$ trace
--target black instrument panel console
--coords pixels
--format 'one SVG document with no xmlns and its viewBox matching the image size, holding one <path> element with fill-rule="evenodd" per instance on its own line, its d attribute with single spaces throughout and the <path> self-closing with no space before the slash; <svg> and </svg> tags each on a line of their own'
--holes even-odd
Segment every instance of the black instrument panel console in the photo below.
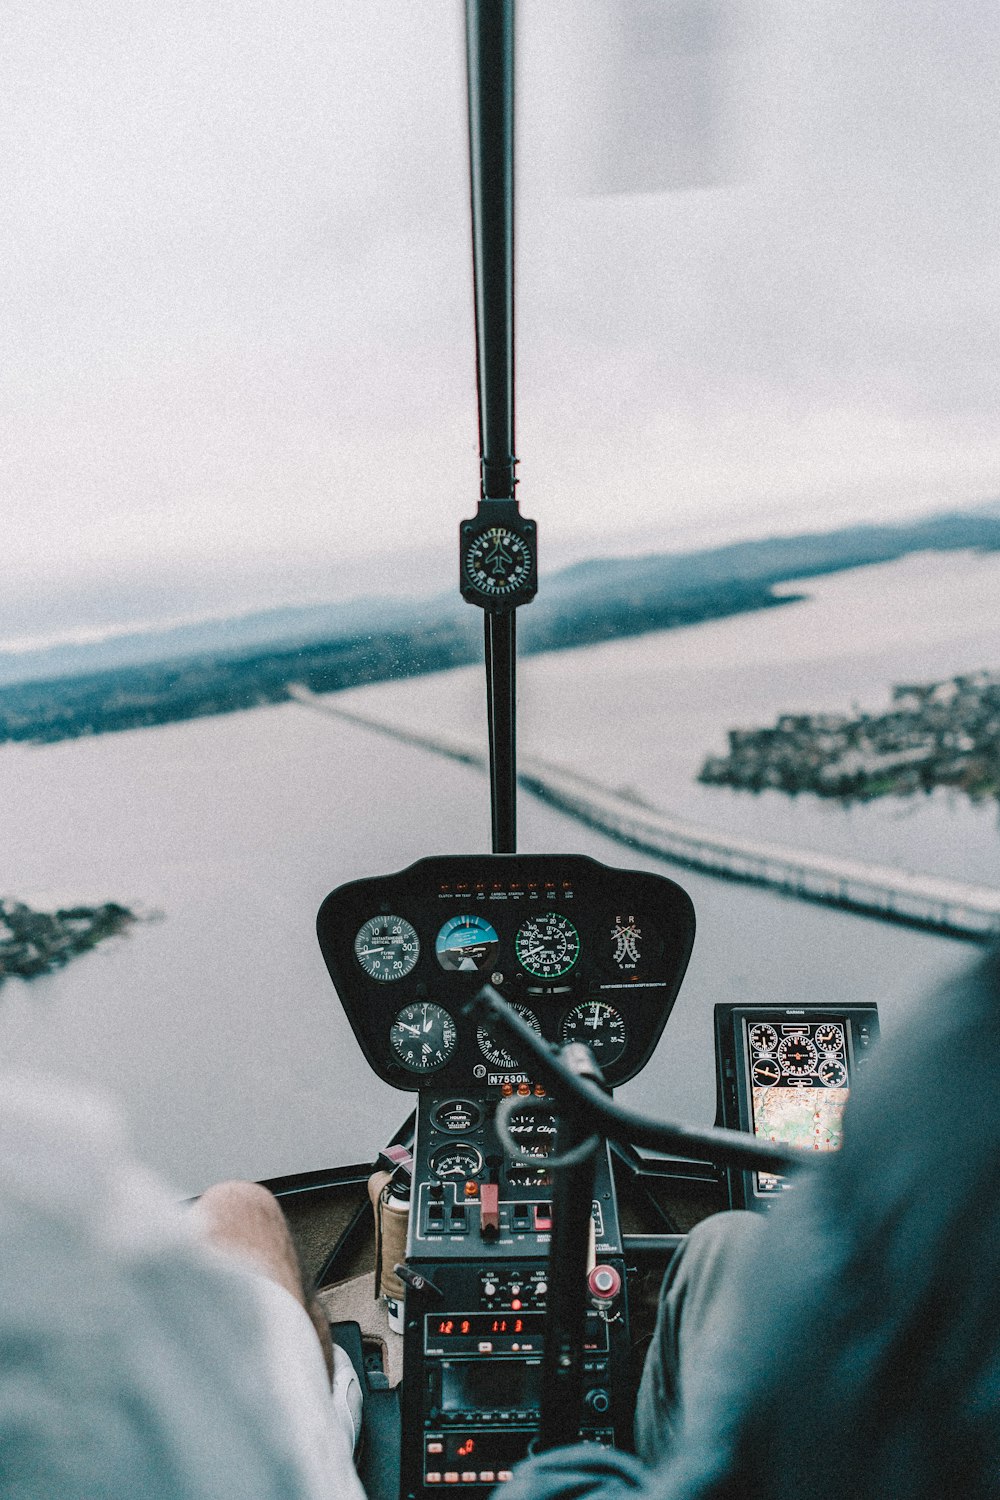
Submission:
<svg viewBox="0 0 1000 1500">
<path fill-rule="evenodd" d="M 316 918 L 320 947 L 337 992 L 367 1061 L 382 1080 L 400 1089 L 487 1088 L 522 1078 L 524 1072 L 499 1039 L 462 1016 L 462 1007 L 488 981 L 547 1041 L 586 1041 L 612 1086 L 628 1080 L 648 1062 L 673 1005 L 690 956 L 695 926 L 691 900 L 677 883 L 652 873 L 608 867 L 584 855 L 520 855 L 431 856 L 396 874 L 351 882 L 329 894 Z"/>
</svg>

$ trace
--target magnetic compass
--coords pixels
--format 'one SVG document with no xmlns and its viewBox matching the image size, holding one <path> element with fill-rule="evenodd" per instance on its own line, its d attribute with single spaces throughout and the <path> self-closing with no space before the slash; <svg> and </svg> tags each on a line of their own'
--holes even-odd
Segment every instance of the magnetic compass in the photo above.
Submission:
<svg viewBox="0 0 1000 1500">
<path fill-rule="evenodd" d="M 537 591 L 536 527 L 534 522 L 522 517 L 515 502 L 489 500 L 482 503 L 475 519 L 462 523 L 460 535 L 460 580 L 462 596 L 468 601 L 489 610 L 509 610 L 532 599 Z"/>
</svg>

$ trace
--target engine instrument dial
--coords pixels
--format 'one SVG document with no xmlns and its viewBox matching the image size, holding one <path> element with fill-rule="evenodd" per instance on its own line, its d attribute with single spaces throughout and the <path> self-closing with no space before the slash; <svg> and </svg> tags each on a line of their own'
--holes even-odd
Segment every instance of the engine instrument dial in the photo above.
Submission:
<svg viewBox="0 0 1000 1500">
<path fill-rule="evenodd" d="M 753 1083 L 759 1087 L 770 1087 L 775 1085 L 780 1081 L 781 1071 L 779 1066 L 774 1058 L 766 1056 L 756 1060 L 753 1064 L 751 1069 Z"/>
<path fill-rule="evenodd" d="M 819 1056 L 816 1046 L 805 1033 L 797 1033 L 783 1037 L 777 1048 L 777 1058 L 786 1074 L 792 1077 L 805 1077 L 815 1072 Z"/>
<path fill-rule="evenodd" d="M 778 1043 L 778 1035 L 774 1028 L 766 1023 L 759 1023 L 752 1027 L 749 1034 L 750 1044 L 757 1052 L 772 1054 Z"/>
<path fill-rule="evenodd" d="M 817 1074 L 823 1084 L 829 1088 L 838 1088 L 846 1086 L 848 1079 L 847 1069 L 844 1064 L 839 1058 L 830 1056 L 823 1059 L 818 1065 Z"/>
<path fill-rule="evenodd" d="M 476 1033 L 478 1044 L 483 1054 L 495 1067 L 506 1070 L 511 1070 L 525 1066 L 514 1058 L 494 1039 L 487 1026 L 480 1026 Z M 537 1034 L 541 1035 L 541 1028 L 538 1018 L 527 1006 L 520 1003 L 513 1003 L 511 1007 Z"/>
<path fill-rule="evenodd" d="M 408 921 L 395 915 L 380 915 L 368 919 L 357 932 L 354 943 L 354 952 L 363 970 L 373 979 L 384 982 L 402 978 L 410 973 L 418 961 L 421 946 L 416 931 Z"/>
<path fill-rule="evenodd" d="M 814 1039 L 817 1046 L 826 1053 L 835 1053 L 843 1049 L 844 1043 L 844 1034 L 842 1028 L 834 1023 L 816 1027 Z"/>
<path fill-rule="evenodd" d="M 455 1143 L 442 1146 L 431 1157 L 429 1163 L 430 1169 L 440 1178 L 474 1178 L 483 1168 L 483 1156 L 475 1146 Z"/>
<path fill-rule="evenodd" d="M 564 1042 L 583 1041 L 591 1050 L 596 1061 L 603 1066 L 617 1060 L 624 1053 L 627 1042 L 627 1029 L 624 1019 L 615 1008 L 601 1000 L 589 1000 L 572 1008 L 563 1020 L 561 1035 Z"/>
<path fill-rule="evenodd" d="M 439 965 L 448 971 L 473 973 L 494 968 L 499 943 L 498 934 L 489 921 L 478 915 L 470 914 L 453 917 L 442 926 L 436 938 L 435 949 Z"/>
<path fill-rule="evenodd" d="M 432 1002 L 420 1001 L 409 1004 L 399 1011 L 392 1024 L 389 1034 L 390 1047 L 397 1061 L 407 1070 L 418 1073 L 431 1072 L 444 1065 L 454 1053 L 457 1042 L 457 1031 L 453 1017 L 442 1007 Z"/>
<path fill-rule="evenodd" d="M 581 947 L 579 935 L 573 923 L 560 912 L 544 912 L 523 922 L 515 936 L 515 951 L 518 961 L 527 972 L 536 978 L 549 979 L 560 978 L 570 971 L 578 959 Z"/>
</svg>

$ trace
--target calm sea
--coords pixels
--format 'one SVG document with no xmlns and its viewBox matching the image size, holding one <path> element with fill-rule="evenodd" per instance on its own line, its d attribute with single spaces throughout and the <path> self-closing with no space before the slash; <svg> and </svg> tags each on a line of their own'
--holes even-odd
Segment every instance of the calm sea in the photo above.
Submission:
<svg viewBox="0 0 1000 1500">
<path fill-rule="evenodd" d="M 480 773 L 291 704 L 219 718 L 39 748 L 3 747 L 3 890 L 34 902 L 118 899 L 160 914 L 53 976 L 0 991 L 0 1043 L 5 1058 L 94 1080 L 120 1098 L 141 1152 L 186 1192 L 224 1175 L 265 1177 L 369 1157 L 409 1109 L 409 1098 L 371 1079 L 329 983 L 314 937 L 315 912 L 326 891 L 342 881 L 404 866 L 426 853 L 475 851 L 489 846 L 488 791 Z M 810 602 L 705 626 L 527 660 L 522 666 L 521 745 L 686 815 L 781 840 L 996 883 L 999 840 L 995 810 L 946 795 L 852 809 L 774 794 L 756 798 L 698 785 L 693 778 L 705 754 L 723 749 L 726 727 L 766 723 L 783 710 L 881 708 L 893 683 L 1000 664 L 1000 557 L 930 556 L 808 583 Z M 975 952 L 965 945 L 664 867 L 693 896 L 700 926 L 691 968 L 659 1050 L 623 1097 L 663 1117 L 707 1124 L 715 1113 L 711 1007 L 717 1001 L 875 999 L 888 1037 L 920 995 L 960 969 Z M 464 671 L 342 694 L 342 701 L 410 726 L 482 737 L 483 697 L 479 673 Z M 526 850 L 577 850 L 622 866 L 651 863 L 522 795 L 519 844 Z"/>
</svg>

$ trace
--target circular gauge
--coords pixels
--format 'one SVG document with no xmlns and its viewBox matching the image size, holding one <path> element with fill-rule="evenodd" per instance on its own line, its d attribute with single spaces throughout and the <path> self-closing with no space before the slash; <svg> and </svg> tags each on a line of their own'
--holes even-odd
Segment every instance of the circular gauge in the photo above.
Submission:
<svg viewBox="0 0 1000 1500">
<path fill-rule="evenodd" d="M 509 1070 L 524 1066 L 519 1063 L 498 1043 L 494 1039 L 487 1027 L 479 1026 L 476 1034 L 480 1049 L 488 1061 L 498 1068 Z M 515 1003 L 511 1006 L 536 1034 L 541 1035 L 540 1023 L 535 1015 L 526 1005 Z"/>
<path fill-rule="evenodd" d="M 564 1042 L 580 1041 L 587 1044 L 599 1065 L 605 1065 L 616 1061 L 625 1051 L 627 1039 L 626 1025 L 620 1013 L 606 1002 L 595 1000 L 589 1000 L 578 1005 L 569 1011 L 562 1024 L 561 1033 Z"/>
<path fill-rule="evenodd" d="M 455 1023 L 451 1015 L 437 1004 L 421 1001 L 409 1004 L 399 1011 L 390 1028 L 389 1041 L 396 1058 L 403 1067 L 414 1072 L 430 1072 L 444 1065 L 453 1054 L 457 1043 L 457 1033 Z"/>
<path fill-rule="evenodd" d="M 751 1072 L 753 1083 L 759 1087 L 769 1087 L 777 1084 L 781 1075 L 781 1071 L 777 1062 L 772 1057 L 763 1057 L 755 1061 L 752 1066 Z"/>
<path fill-rule="evenodd" d="M 494 968 L 499 939 L 497 932 L 485 918 L 475 915 L 455 916 L 446 922 L 437 935 L 435 950 L 439 964 L 445 970 L 471 973 Z"/>
<path fill-rule="evenodd" d="M 817 1075 L 825 1086 L 829 1088 L 838 1088 L 843 1087 L 847 1084 L 848 1078 L 847 1069 L 841 1060 L 835 1057 L 825 1057 L 819 1064 L 817 1068 Z"/>
<path fill-rule="evenodd" d="M 554 1151 L 557 1126 L 555 1117 L 546 1110 L 525 1106 L 512 1110 L 507 1119 L 507 1129 L 517 1145 L 521 1157 L 532 1158 L 548 1157 Z"/>
<path fill-rule="evenodd" d="M 621 974 L 634 974 L 662 954 L 663 943 L 653 924 L 641 917 L 627 913 L 617 913 L 610 924 L 609 937 L 609 966 L 612 971 Z"/>
<path fill-rule="evenodd" d="M 568 918 L 557 912 L 546 912 L 524 922 L 518 930 L 515 940 L 515 953 L 522 967 L 534 977 L 546 979 L 558 978 L 568 973 L 579 957 L 581 944 L 578 932 Z"/>
<path fill-rule="evenodd" d="M 823 1052 L 828 1053 L 836 1052 L 844 1048 L 844 1035 L 840 1026 L 835 1024 L 829 1024 L 817 1027 L 814 1036 L 815 1043 Z"/>
<path fill-rule="evenodd" d="M 430 1157 L 429 1166 L 438 1178 L 472 1178 L 483 1168 L 483 1155 L 474 1147 L 470 1145 L 456 1143 L 442 1146 Z"/>
<path fill-rule="evenodd" d="M 495 526 L 481 532 L 472 540 L 465 555 L 465 571 L 468 582 L 480 593 L 497 597 L 503 597 L 525 587 L 531 578 L 532 560 L 530 547 L 523 537 L 509 527 Z"/>
<path fill-rule="evenodd" d="M 451 1099 L 443 1102 L 436 1106 L 431 1115 L 432 1122 L 438 1129 L 452 1133 L 462 1133 L 474 1129 L 482 1120 L 482 1112 L 478 1105 L 470 1101 L 461 1099 Z"/>
<path fill-rule="evenodd" d="M 818 1061 L 818 1052 L 812 1041 L 802 1032 L 783 1037 L 777 1048 L 777 1058 L 786 1074 L 792 1077 L 806 1076 L 814 1072 Z"/>
<path fill-rule="evenodd" d="M 354 946 L 355 955 L 365 972 L 373 979 L 385 982 L 405 977 L 412 971 L 419 957 L 420 947 L 416 931 L 408 921 L 395 915 L 375 916 L 364 923 L 355 937 Z"/>
<path fill-rule="evenodd" d="M 755 1025 L 750 1029 L 749 1038 L 751 1047 L 761 1053 L 773 1053 L 778 1044 L 778 1034 L 770 1024 L 763 1023 Z"/>
</svg>

